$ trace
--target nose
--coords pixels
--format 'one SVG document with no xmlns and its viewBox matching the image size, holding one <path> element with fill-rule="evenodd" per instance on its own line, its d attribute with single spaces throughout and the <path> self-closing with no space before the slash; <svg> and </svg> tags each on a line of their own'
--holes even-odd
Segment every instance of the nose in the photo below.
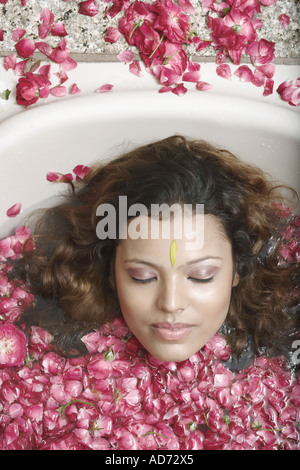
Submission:
<svg viewBox="0 0 300 470">
<path fill-rule="evenodd" d="M 187 305 L 187 299 L 184 290 L 182 289 L 178 280 L 173 279 L 163 283 L 158 293 L 157 302 L 157 306 L 162 312 L 167 313 L 174 313 L 182 311 L 186 309 Z"/>
</svg>

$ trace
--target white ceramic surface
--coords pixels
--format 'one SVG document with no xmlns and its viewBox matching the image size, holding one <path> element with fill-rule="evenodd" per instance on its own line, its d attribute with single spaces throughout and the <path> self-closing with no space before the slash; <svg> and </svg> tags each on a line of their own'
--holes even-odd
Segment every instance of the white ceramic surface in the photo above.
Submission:
<svg viewBox="0 0 300 470">
<path fill-rule="evenodd" d="M 196 91 L 193 85 L 188 85 L 189 91 L 185 96 L 179 97 L 171 93 L 159 94 L 157 82 L 146 71 L 143 79 L 131 75 L 123 64 L 116 63 L 96 64 L 80 64 L 72 74 L 71 83 L 76 82 L 83 92 L 79 95 L 60 99 L 51 98 L 25 110 L 14 103 L 14 99 L 0 103 L 0 237 L 6 236 L 19 224 L 23 222 L 33 208 L 53 205 L 56 201 L 55 196 L 66 190 L 64 184 L 50 183 L 46 180 L 47 171 L 70 172 L 78 164 L 89 165 L 100 159 L 110 159 L 128 148 L 177 133 L 196 138 L 205 139 L 214 144 L 225 147 L 243 159 L 260 167 L 272 175 L 274 180 L 293 185 L 299 192 L 300 186 L 300 110 L 282 102 L 277 94 L 267 97 L 262 97 L 262 89 L 236 80 L 228 81 L 215 75 L 215 64 L 205 64 L 205 74 L 202 79 L 213 84 L 214 90 L 204 92 Z M 297 66 L 277 66 L 275 87 L 286 78 L 297 78 Z M 9 87 L 16 79 L 11 73 L 2 71 L 0 75 L 0 90 Z M 17 202 L 22 202 L 22 212 L 17 218 L 7 218 L 6 210 Z M 111 92 L 104 94 L 96 94 L 94 90 L 104 83 L 110 83 L 115 86 Z"/>
</svg>

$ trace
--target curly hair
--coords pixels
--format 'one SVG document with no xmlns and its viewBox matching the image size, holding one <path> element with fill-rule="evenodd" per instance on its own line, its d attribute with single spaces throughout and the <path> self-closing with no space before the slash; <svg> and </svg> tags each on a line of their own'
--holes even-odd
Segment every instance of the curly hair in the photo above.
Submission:
<svg viewBox="0 0 300 470">
<path fill-rule="evenodd" d="M 279 264 L 277 252 L 269 249 L 269 241 L 278 239 L 285 222 L 282 206 L 285 202 L 280 190 L 261 170 L 244 162 L 226 150 L 216 148 L 204 141 L 198 141 L 178 136 L 173 136 L 135 149 L 107 163 L 92 168 L 83 182 L 76 184 L 64 202 L 56 207 L 46 210 L 38 222 L 32 235 L 35 245 L 35 251 L 24 251 L 24 257 L 15 264 L 14 275 L 24 280 L 36 297 L 35 305 L 23 312 L 20 322 L 45 328 L 53 335 L 56 345 L 65 355 L 84 352 L 84 345 L 79 339 L 89 331 L 121 315 L 114 279 L 114 258 L 118 240 L 99 240 L 96 234 L 96 228 L 99 218 L 96 213 L 99 204 L 110 203 L 115 207 L 118 221 L 118 208 L 119 195 L 127 195 L 128 205 L 141 202 L 149 209 L 151 204 L 204 204 L 204 213 L 218 217 L 232 246 L 232 255 L 241 281 L 232 290 L 232 296 L 224 330 L 224 334 L 230 345 L 234 356 L 239 357 L 251 342 L 254 354 L 281 354 L 292 342 L 292 336 L 299 328 L 299 321 L 295 312 L 297 301 L 295 294 L 297 286 L 296 264 Z"/>
</svg>

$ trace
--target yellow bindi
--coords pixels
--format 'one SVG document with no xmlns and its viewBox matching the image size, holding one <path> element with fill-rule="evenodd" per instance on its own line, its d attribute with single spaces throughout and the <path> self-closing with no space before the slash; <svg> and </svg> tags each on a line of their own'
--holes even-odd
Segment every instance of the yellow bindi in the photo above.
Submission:
<svg viewBox="0 0 300 470">
<path fill-rule="evenodd" d="M 176 259 L 177 251 L 177 245 L 176 240 L 174 240 L 171 242 L 170 249 L 170 257 L 172 268 L 174 267 Z"/>
</svg>

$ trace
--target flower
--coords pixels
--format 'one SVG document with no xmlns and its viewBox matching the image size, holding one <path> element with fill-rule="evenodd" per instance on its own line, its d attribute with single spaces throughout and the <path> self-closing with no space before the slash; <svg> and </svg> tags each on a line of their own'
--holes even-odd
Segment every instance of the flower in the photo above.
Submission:
<svg viewBox="0 0 300 470">
<path fill-rule="evenodd" d="M 153 25 L 154 29 L 161 31 L 168 40 L 174 43 L 178 43 L 189 42 L 188 38 L 189 26 L 189 16 L 182 12 L 181 7 L 177 5 L 171 0 L 158 0 L 151 5 L 149 10 L 156 13 L 156 17 Z"/>
<path fill-rule="evenodd" d="M 209 17 L 208 25 L 211 30 L 212 45 L 217 49 L 225 54 L 230 56 L 234 64 L 239 64 L 241 57 L 242 53 L 246 50 L 246 47 L 249 43 L 248 37 L 242 33 L 238 26 L 236 29 L 231 27 L 226 24 L 225 19 L 221 18 L 217 18 Z"/>
<path fill-rule="evenodd" d="M 25 76 L 20 78 L 17 85 L 16 89 L 16 93 L 17 103 L 26 107 L 27 107 L 37 102 L 40 97 L 45 98 L 49 96 L 50 90 L 49 86 L 52 84 L 45 73 L 41 74 L 35 74 L 28 72 Z"/>
<path fill-rule="evenodd" d="M 23 331 L 19 329 L 13 324 L 8 323 L 0 326 L 0 367 L 6 366 L 9 367 L 22 365 L 24 361 L 27 354 L 27 341 L 26 336 Z"/>
<path fill-rule="evenodd" d="M 274 43 L 263 38 L 258 41 L 256 31 L 263 26 L 263 20 L 256 16 L 261 13 L 261 5 L 267 7 L 274 4 L 277 0 L 249 0 L 245 2 L 229 0 L 222 2 L 211 0 L 203 0 L 202 8 L 208 17 L 208 33 L 210 37 L 203 39 L 195 28 L 191 15 L 195 15 L 195 9 L 189 0 L 157 0 L 153 2 L 145 2 L 138 0 L 114 0 L 103 12 L 110 20 L 120 14 L 117 26 L 109 26 L 104 41 L 114 43 L 123 35 L 129 45 L 135 47 L 146 67 L 146 70 L 154 75 L 162 86 L 157 90 L 161 93 L 170 91 L 181 96 L 189 89 L 180 84 L 184 81 L 195 83 L 196 89 L 203 90 L 211 88 L 211 85 L 201 81 L 194 70 L 194 78 L 187 65 L 192 54 L 192 48 L 187 58 L 186 47 L 193 48 L 198 52 L 211 45 L 216 51 L 216 62 L 218 66 L 223 65 L 228 58 L 238 66 L 243 55 L 248 54 L 256 68 L 250 80 L 242 68 L 242 80 L 263 88 L 263 97 L 273 93 L 273 80 L 257 68 L 264 65 L 271 65 L 274 58 Z M 54 23 L 54 13 L 45 7 L 41 12 L 38 34 L 41 41 L 34 42 L 28 39 L 22 39 L 27 31 L 21 28 L 13 29 L 13 38 L 17 43 L 18 55 L 26 60 L 16 63 L 16 56 L 4 59 L 4 68 L 15 70 L 16 75 L 24 76 L 29 67 L 27 60 L 31 58 L 35 47 L 50 59 L 61 65 L 59 73 L 55 73 L 60 79 L 60 84 L 49 92 L 57 97 L 65 96 L 66 90 L 60 87 L 68 78 L 66 71 L 76 67 L 76 62 L 69 57 L 69 51 L 65 40 L 61 41 L 58 46 L 54 47 L 44 40 L 50 34 L 64 38 L 68 34 L 62 21 Z M 98 1 L 87 0 L 79 3 L 78 13 L 88 16 L 96 16 L 100 10 Z M 139 61 L 119 56 L 129 65 L 129 71 L 139 77 L 143 75 Z M 186 56 L 185 67 L 170 67 L 164 68 L 176 55 Z M 216 73 L 220 76 L 228 79 L 232 76 L 228 67 L 217 67 Z M 278 19 L 285 29 L 289 23 L 289 17 L 285 14 L 281 14 Z M 178 48 L 173 55 L 167 55 L 164 49 L 169 48 L 168 43 Z M 78 87 L 73 87 L 70 94 L 78 94 Z M 285 100 L 294 106 L 293 101 L 298 102 L 297 98 L 293 100 Z M 3 40 L 3 31 L 0 29 L 0 40 Z M 26 0 L 21 0 L 22 4 L 26 5 Z M 3 95 L 6 100 L 9 95 Z M 130 54 L 135 54 L 131 49 Z"/>
<path fill-rule="evenodd" d="M 8 338 L 13 337 L 12 345 L 19 348 L 24 345 L 18 362 L 3 365 L 0 369 L 0 449 L 63 449 L 67 450 L 108 449 L 136 450 L 249 449 L 296 449 L 300 431 L 297 426 L 298 384 L 290 371 L 281 366 L 278 359 L 265 357 L 257 358 L 243 371 L 235 373 L 228 370 L 221 361 L 228 360 L 230 350 L 224 338 L 217 334 L 197 353 L 185 361 L 165 363 L 154 358 L 148 354 L 130 332 L 121 317 L 88 334 L 82 339 L 88 350 L 88 354 L 75 358 L 66 358 L 58 355 L 52 345 L 52 335 L 38 327 L 32 327 L 27 347 L 24 333 L 7 319 L 15 317 L 10 307 L 3 322 L 0 303 L 0 331 L 5 331 L 5 356 L 7 361 Z M 5 278 L 3 270 L 0 279 L 0 294 L 7 302 L 15 291 L 18 298 L 26 294 Z M 31 232 L 23 226 L 16 231 L 15 240 L 25 243 Z M 82 174 L 87 170 L 82 164 L 73 169 L 74 173 Z M 15 339 L 21 333 L 22 341 Z M 8 333 L 12 327 L 13 335 Z"/>
</svg>

